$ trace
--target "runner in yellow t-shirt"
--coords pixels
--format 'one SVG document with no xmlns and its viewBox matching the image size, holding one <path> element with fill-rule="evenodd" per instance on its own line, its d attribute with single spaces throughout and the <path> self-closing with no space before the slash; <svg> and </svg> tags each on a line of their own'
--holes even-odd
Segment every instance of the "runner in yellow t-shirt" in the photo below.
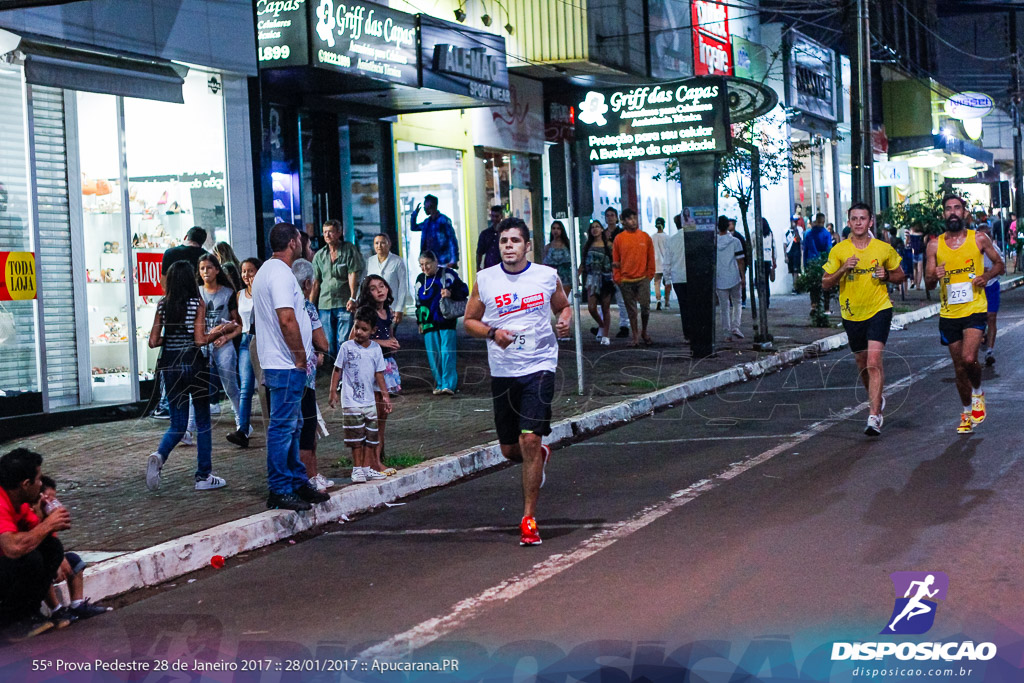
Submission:
<svg viewBox="0 0 1024 683">
<path fill-rule="evenodd" d="M 957 388 L 963 407 L 957 432 L 971 434 L 974 425 L 983 422 L 986 416 L 985 396 L 981 386 L 981 367 L 976 357 L 987 325 L 987 303 L 985 288 L 989 281 L 1005 271 L 1003 260 L 987 235 L 967 229 L 967 211 L 962 197 L 948 194 L 943 200 L 943 210 L 946 227 L 945 233 L 928 244 L 926 252 L 925 279 L 929 289 L 941 281 L 940 301 L 941 306 L 939 327 L 941 342 L 948 347 L 954 366 Z M 992 266 L 985 270 L 983 255 L 991 260 Z"/>
<path fill-rule="evenodd" d="M 855 356 L 861 380 L 867 390 L 870 408 L 865 434 L 872 436 L 879 436 L 883 421 L 884 400 L 882 396 L 884 381 L 883 355 L 892 320 L 892 308 L 887 285 L 903 283 L 905 276 L 900 266 L 901 258 L 888 243 L 872 237 L 871 230 L 874 223 L 872 208 L 864 202 L 852 204 L 848 212 L 848 222 L 851 229 L 850 237 L 831 249 L 828 260 L 824 265 L 823 288 L 828 291 L 839 284 L 839 297 L 843 321 L 851 351 Z"/>
</svg>

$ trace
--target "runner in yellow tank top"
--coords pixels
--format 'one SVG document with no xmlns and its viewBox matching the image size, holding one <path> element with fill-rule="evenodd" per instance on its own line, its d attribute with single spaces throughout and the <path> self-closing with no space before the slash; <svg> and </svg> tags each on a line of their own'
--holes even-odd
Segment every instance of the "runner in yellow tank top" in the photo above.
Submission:
<svg viewBox="0 0 1024 683">
<path fill-rule="evenodd" d="M 963 199 L 954 195 L 947 195 L 943 201 L 943 210 L 946 227 L 945 233 L 928 244 L 926 254 L 926 281 L 929 288 L 941 284 L 940 338 L 943 345 L 948 346 L 955 372 L 957 389 L 963 406 L 957 431 L 961 433 L 972 433 L 974 425 L 982 423 L 986 416 L 985 396 L 981 386 L 981 367 L 977 359 L 978 351 L 987 323 L 987 305 L 985 287 L 991 279 L 1004 272 L 1005 268 L 1001 257 L 986 234 L 967 229 L 967 212 Z M 987 255 L 993 265 L 985 270 L 983 255 Z"/>
<path fill-rule="evenodd" d="M 890 283 L 898 285 L 906 279 L 900 265 L 901 258 L 890 245 L 872 237 L 871 229 L 874 223 L 872 207 L 859 201 L 848 209 L 848 221 L 851 231 L 850 237 L 831 249 L 828 260 L 823 267 L 822 288 L 828 291 L 839 284 L 843 323 L 848 337 L 850 348 L 856 360 L 861 380 L 867 390 L 870 408 L 865 433 L 870 436 L 878 436 L 882 427 L 884 402 L 882 397 L 884 381 L 883 355 L 892 322 L 892 306 L 886 286 Z"/>
</svg>

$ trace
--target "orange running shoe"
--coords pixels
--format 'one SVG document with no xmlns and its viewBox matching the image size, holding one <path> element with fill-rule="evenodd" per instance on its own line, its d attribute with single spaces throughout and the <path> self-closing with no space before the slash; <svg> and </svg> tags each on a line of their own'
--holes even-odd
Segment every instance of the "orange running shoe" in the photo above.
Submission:
<svg viewBox="0 0 1024 683">
<path fill-rule="evenodd" d="M 968 434 L 973 432 L 973 427 L 974 423 L 971 414 L 965 412 L 961 414 L 961 420 L 957 428 L 957 432 L 963 434 Z"/>
<path fill-rule="evenodd" d="M 531 516 L 527 516 L 522 519 L 520 526 L 521 535 L 520 546 L 529 546 L 540 545 L 542 541 L 539 534 L 535 518 Z"/>
<path fill-rule="evenodd" d="M 986 419 L 986 405 L 984 391 L 979 394 L 972 394 L 971 417 L 974 424 L 980 424 Z"/>
</svg>

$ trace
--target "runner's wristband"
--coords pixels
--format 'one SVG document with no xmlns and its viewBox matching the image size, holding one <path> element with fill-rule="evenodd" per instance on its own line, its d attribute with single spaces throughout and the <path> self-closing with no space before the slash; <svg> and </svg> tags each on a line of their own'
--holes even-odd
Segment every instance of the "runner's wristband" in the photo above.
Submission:
<svg viewBox="0 0 1024 683">
<path fill-rule="evenodd" d="M 495 340 L 495 336 L 497 331 L 497 328 L 493 327 L 489 327 L 486 335 L 487 339 L 491 340 Z"/>
</svg>

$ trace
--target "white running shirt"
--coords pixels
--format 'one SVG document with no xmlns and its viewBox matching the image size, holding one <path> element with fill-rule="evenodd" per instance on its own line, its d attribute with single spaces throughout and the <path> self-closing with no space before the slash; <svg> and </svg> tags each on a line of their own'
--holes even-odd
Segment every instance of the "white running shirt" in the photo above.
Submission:
<svg viewBox="0 0 1024 683">
<path fill-rule="evenodd" d="M 493 327 L 503 329 L 516 333 L 516 340 L 504 350 L 495 341 L 487 340 L 488 357 L 490 372 L 493 377 L 519 377 L 542 371 L 555 371 L 557 367 L 558 347 L 551 320 L 551 298 L 556 289 L 561 286 L 556 269 L 530 261 L 524 270 L 516 274 L 507 273 L 502 264 L 483 269 L 477 273 L 477 285 L 479 296 L 486 308 L 481 322 Z"/>
</svg>

